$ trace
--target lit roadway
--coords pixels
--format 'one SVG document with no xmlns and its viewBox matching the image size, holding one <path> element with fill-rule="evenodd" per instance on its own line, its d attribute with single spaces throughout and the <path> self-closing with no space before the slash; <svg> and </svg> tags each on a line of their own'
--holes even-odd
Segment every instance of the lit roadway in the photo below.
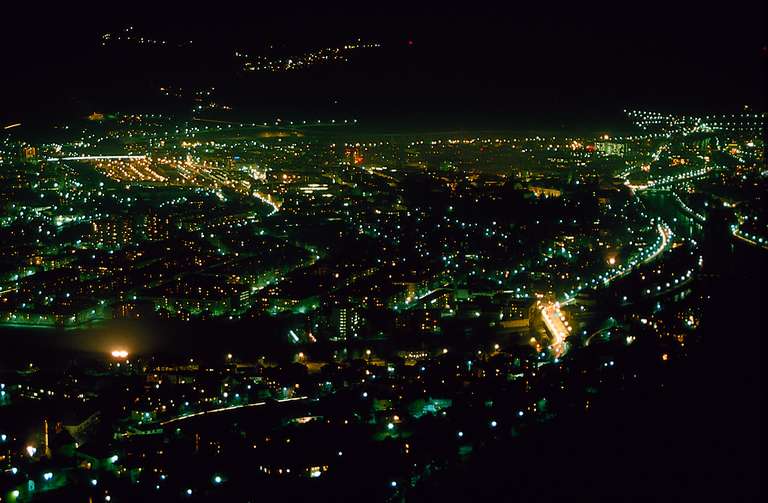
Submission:
<svg viewBox="0 0 768 503">
<path fill-rule="evenodd" d="M 271 216 L 279 211 L 279 206 L 276 202 L 272 200 L 272 197 L 268 194 L 264 195 L 254 190 L 253 196 L 272 207 L 272 212 L 266 216 Z"/>
<path fill-rule="evenodd" d="M 650 262 L 653 260 L 666 250 L 670 244 L 670 240 L 672 232 L 668 226 L 661 223 L 657 225 L 657 229 L 661 237 L 662 241 L 657 249 L 646 258 L 640 262 L 640 265 Z M 618 278 L 624 276 L 632 271 L 634 267 L 619 267 L 617 271 L 612 275 L 607 277 L 602 281 L 606 285 Z"/>
<path fill-rule="evenodd" d="M 552 335 L 553 341 L 550 347 L 556 359 L 560 357 L 567 351 L 566 341 L 572 329 L 560 309 L 560 302 L 546 304 L 540 309 L 543 321 L 548 332 Z M 640 262 L 640 264 L 645 264 L 655 259 L 668 248 L 671 243 L 672 232 L 666 224 L 658 223 L 657 228 L 661 238 L 661 242 L 657 249 Z M 602 281 L 606 285 L 612 281 L 627 274 L 632 271 L 635 267 L 621 267 L 612 275 L 607 277 Z M 566 301 L 566 304 L 574 299 L 572 298 Z"/>
<path fill-rule="evenodd" d="M 181 416 L 164 421 L 159 424 L 164 426 L 192 418 L 212 415 L 235 410 L 264 406 L 269 402 L 258 402 L 256 403 L 239 405 L 219 408 L 199 412 Z M 303 400 L 307 399 L 309 397 L 304 396 L 300 397 L 277 400 L 278 403 L 282 403 Z"/>
<path fill-rule="evenodd" d="M 653 260 L 660 254 L 669 246 L 672 233 L 669 227 L 664 224 L 659 223 L 657 227 L 662 239 L 662 243 L 657 250 L 644 260 L 640 263 L 645 263 L 649 262 Z"/>
<path fill-rule="evenodd" d="M 613 326 L 609 326 L 596 331 L 591 334 L 585 339 L 584 346 L 589 346 L 590 343 L 594 337 L 598 335 L 606 332 L 614 328 Z"/>
<path fill-rule="evenodd" d="M 542 318 L 547 329 L 554 339 L 550 347 L 556 358 L 562 356 L 566 350 L 566 340 L 572 329 L 566 320 L 560 309 L 560 304 L 556 302 L 557 303 L 545 305 L 541 310 Z"/>
<path fill-rule="evenodd" d="M 45 159 L 50 162 L 54 162 L 72 160 L 131 160 L 144 159 L 147 157 L 144 155 L 95 155 L 91 156 L 82 156 L 60 157 L 53 157 Z"/>
<path fill-rule="evenodd" d="M 661 238 L 661 242 L 658 247 L 653 252 L 637 264 L 639 265 L 645 264 L 655 259 L 671 245 L 672 230 L 664 223 L 657 224 L 657 229 Z M 612 275 L 601 278 L 605 285 L 616 279 L 624 276 L 630 273 L 634 268 L 635 264 L 633 261 L 629 267 L 625 266 L 619 266 Z M 570 297 L 562 303 L 565 305 L 571 303 L 576 297 Z"/>
<path fill-rule="evenodd" d="M 741 231 L 737 228 L 733 228 L 732 231 L 733 236 L 741 240 L 750 244 L 764 249 L 768 249 L 768 245 L 763 243 L 764 239 L 756 236 L 751 236 L 755 239 L 751 239 Z"/>
</svg>

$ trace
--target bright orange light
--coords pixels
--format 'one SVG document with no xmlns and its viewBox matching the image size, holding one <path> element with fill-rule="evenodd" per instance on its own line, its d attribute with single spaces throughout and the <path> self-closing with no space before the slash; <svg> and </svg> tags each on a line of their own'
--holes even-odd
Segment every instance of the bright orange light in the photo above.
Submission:
<svg viewBox="0 0 768 503">
<path fill-rule="evenodd" d="M 115 358 L 127 358 L 128 354 L 129 353 L 125 350 L 120 349 L 118 350 L 113 350 L 110 354 Z"/>
</svg>

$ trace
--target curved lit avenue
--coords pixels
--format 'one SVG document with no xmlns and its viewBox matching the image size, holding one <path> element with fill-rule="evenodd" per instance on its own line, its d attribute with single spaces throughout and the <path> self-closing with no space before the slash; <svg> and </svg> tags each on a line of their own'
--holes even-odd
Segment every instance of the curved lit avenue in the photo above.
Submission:
<svg viewBox="0 0 768 503">
<path fill-rule="evenodd" d="M 260 407 L 266 405 L 271 402 L 258 402 L 232 406 L 213 409 L 184 415 L 167 420 L 160 423 L 161 426 L 165 426 L 187 420 L 200 417 L 213 415 L 249 408 Z M 280 403 L 299 401 L 308 399 L 308 396 L 302 396 L 276 400 L 275 402 Z"/>
<path fill-rule="evenodd" d="M 545 327 L 552 338 L 552 342 L 549 347 L 553 358 L 560 359 L 567 351 L 568 347 L 567 340 L 573 329 L 561 310 L 561 302 L 549 302 L 540 307 L 540 311 Z M 653 252 L 637 264 L 639 265 L 645 264 L 654 260 L 671 246 L 672 231 L 664 222 L 656 224 L 660 239 L 660 244 Z M 607 285 L 611 282 L 630 273 L 635 267 L 622 267 L 613 274 L 602 280 L 603 285 Z M 566 305 L 572 302 L 575 297 L 571 296 L 564 301 L 562 305 Z"/>
</svg>

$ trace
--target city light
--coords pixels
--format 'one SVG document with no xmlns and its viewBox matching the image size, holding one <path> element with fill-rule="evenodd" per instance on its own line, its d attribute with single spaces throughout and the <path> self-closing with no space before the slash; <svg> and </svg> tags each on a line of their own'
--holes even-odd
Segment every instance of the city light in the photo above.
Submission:
<svg viewBox="0 0 768 503">
<path fill-rule="evenodd" d="M 455 17 L 435 9 L 425 26 L 418 12 L 372 13 L 362 4 L 349 11 L 205 6 L 196 19 L 160 5 L 138 16 L 136 24 L 98 32 L 111 23 L 92 11 L 76 27 L 44 10 L 10 20 L 5 103 L 0 131 L 0 325 L 4 342 L 0 354 L 0 501 L 77 497 L 95 501 L 246 500 L 278 490 L 290 499 L 450 500 L 479 487 L 478 498 L 497 493 L 512 500 L 545 494 L 554 479 L 574 501 L 622 499 L 628 491 L 613 467 L 654 480 L 653 494 L 677 495 L 657 459 L 672 459 L 693 500 L 709 487 L 694 453 L 676 447 L 695 444 L 703 431 L 725 439 L 712 453 L 712 471 L 720 473 L 732 430 L 757 439 L 748 417 L 759 394 L 751 377 L 761 357 L 744 314 L 760 314 L 762 254 L 768 249 L 766 119 L 755 94 L 754 47 L 744 46 L 754 16 L 707 31 L 672 6 L 657 16 L 674 36 L 660 42 L 653 26 L 610 7 L 575 16 L 550 6 L 519 6 L 485 15 L 471 4 Z M 697 86 L 695 64 L 713 43 L 736 60 L 716 58 L 727 77 Z M 727 394 L 707 394 L 706 406 L 692 408 L 691 385 L 715 379 Z M 667 414 L 659 425 L 636 414 L 637 405 Z M 728 491 L 741 500 L 750 480 L 739 474 Z M 706 414 L 736 404 L 744 414 Z M 620 99 L 647 102 L 650 111 L 628 107 Z M 717 113 L 703 106 L 717 104 L 738 106 Z M 391 25 L 392 19 L 409 19 L 407 31 Z M 581 63 L 558 65 L 558 55 Z M 515 40 L 532 41 L 516 52 Z"/>
</svg>

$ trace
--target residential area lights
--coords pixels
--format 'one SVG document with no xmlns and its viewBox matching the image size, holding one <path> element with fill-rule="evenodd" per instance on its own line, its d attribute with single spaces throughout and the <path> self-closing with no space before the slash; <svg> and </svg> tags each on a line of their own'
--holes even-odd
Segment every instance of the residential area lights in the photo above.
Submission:
<svg viewBox="0 0 768 503">
<path fill-rule="evenodd" d="M 326 481 L 352 486 L 364 477 L 386 497 L 410 497 L 435 466 L 455 466 L 508 435 L 529 435 L 527 426 L 572 410 L 585 410 L 638 376 L 638 384 L 661 363 L 673 366 L 692 346 L 709 290 L 701 274 L 704 237 L 718 219 L 695 212 L 708 190 L 727 201 L 738 220 L 729 231 L 745 243 L 765 247 L 761 211 L 737 193 L 760 188 L 760 139 L 751 137 L 725 147 L 689 134 L 706 123 L 665 114 L 639 117 L 646 128 L 637 135 L 514 135 L 501 132 L 349 136 L 340 118 L 325 124 L 285 120 L 211 126 L 147 114 L 101 121 L 67 139 L 22 146 L 0 141 L 0 180 L 9 199 L 0 226 L 9 243 L 0 274 L 0 324 L 11 331 L 21 326 L 108 332 L 100 358 L 53 371 L 45 361 L 25 361 L 1 377 L 0 411 L 39 410 L 35 436 L 26 429 L 0 431 L 0 454 L 14 470 L 0 475 L 11 479 L 2 501 L 15 489 L 25 498 L 29 480 L 41 491 L 69 490 L 122 502 L 125 486 L 140 495 L 135 500 L 219 498 L 245 487 L 250 491 L 293 484 L 321 491 Z M 123 338 L 122 326 L 181 327 L 179 333 L 200 333 L 203 350 L 191 357 L 199 341 L 152 354 L 153 340 Z M 718 151 L 734 153 L 734 173 L 702 158 Z M 654 358 L 622 352 L 635 341 Z M 252 460 L 244 466 L 229 462 L 234 451 Z M 49 449 L 43 430 L 67 449 Z M 109 434 L 86 439 L 93 423 Z M 115 138 L 131 143 L 118 156 Z M 468 396 L 479 406 L 462 407 Z M 742 184 L 731 190 L 721 180 Z"/>
</svg>

